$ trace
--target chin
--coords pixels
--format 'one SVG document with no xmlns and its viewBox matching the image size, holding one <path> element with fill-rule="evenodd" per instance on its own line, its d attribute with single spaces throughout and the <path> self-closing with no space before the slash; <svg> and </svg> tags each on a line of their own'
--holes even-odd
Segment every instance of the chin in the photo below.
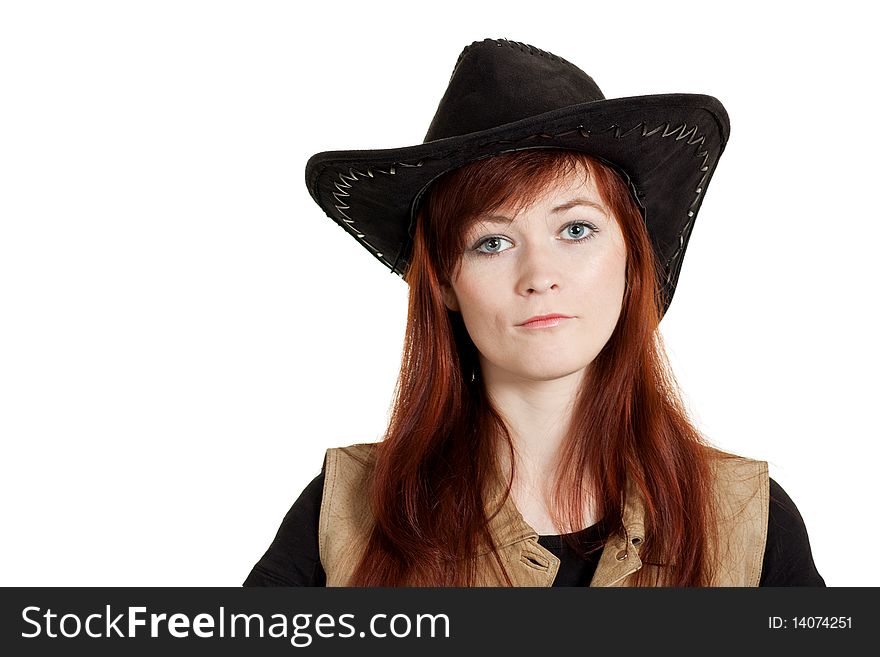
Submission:
<svg viewBox="0 0 880 657">
<path fill-rule="evenodd" d="M 559 365 L 553 366 L 547 365 L 537 368 L 533 367 L 519 370 L 518 375 L 523 378 L 538 381 L 550 381 L 564 378 L 582 373 L 588 364 L 585 363 L 576 365 Z"/>
</svg>

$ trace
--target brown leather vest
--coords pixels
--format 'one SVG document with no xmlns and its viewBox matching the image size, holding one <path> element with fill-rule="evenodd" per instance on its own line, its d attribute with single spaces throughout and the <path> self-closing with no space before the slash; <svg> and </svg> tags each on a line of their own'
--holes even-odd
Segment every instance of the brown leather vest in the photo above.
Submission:
<svg viewBox="0 0 880 657">
<path fill-rule="evenodd" d="M 766 538 L 769 504 L 769 480 L 767 463 L 718 452 L 722 457 L 714 460 L 714 481 L 721 541 L 716 553 L 718 568 L 711 586 L 757 586 L 760 580 Z M 327 576 L 327 586 L 346 586 L 367 542 L 372 522 L 366 490 L 376 442 L 327 449 L 324 467 L 325 477 L 319 525 L 319 545 L 320 559 Z M 552 586 L 560 564 L 557 557 L 538 543 L 538 533 L 523 520 L 512 498 L 508 497 L 500 512 L 489 521 L 490 530 L 505 566 L 515 586 Z M 662 585 L 662 567 L 641 563 L 638 550 L 645 537 L 643 500 L 634 487 L 630 487 L 624 510 L 624 533 L 612 535 L 605 544 L 590 586 L 631 586 L 634 572 L 649 568 L 654 581 Z M 477 586 L 505 586 L 506 582 L 490 553 L 477 553 Z M 493 490 L 489 509 L 497 508 L 505 489 L 499 484 Z"/>
</svg>

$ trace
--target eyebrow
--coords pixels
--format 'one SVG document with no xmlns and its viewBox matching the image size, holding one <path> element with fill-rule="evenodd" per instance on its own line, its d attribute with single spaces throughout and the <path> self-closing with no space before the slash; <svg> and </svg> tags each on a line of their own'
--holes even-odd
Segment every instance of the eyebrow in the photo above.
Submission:
<svg viewBox="0 0 880 657">
<path fill-rule="evenodd" d="M 578 197 L 557 206 L 551 209 L 551 214 L 557 214 L 577 206 L 583 206 L 595 208 L 607 216 L 607 212 L 604 206 L 588 198 Z M 477 219 L 477 223 L 510 224 L 514 219 L 501 215 L 480 215 Z"/>
</svg>

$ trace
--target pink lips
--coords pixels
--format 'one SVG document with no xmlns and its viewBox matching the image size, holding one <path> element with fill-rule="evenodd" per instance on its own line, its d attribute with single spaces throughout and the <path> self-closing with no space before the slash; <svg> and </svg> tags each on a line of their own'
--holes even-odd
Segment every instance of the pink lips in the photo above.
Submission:
<svg viewBox="0 0 880 657">
<path fill-rule="evenodd" d="M 533 329 L 554 327 L 560 324 L 566 319 L 570 319 L 571 317 L 555 313 L 547 315 L 537 316 L 531 318 L 519 326 L 523 328 Z"/>
</svg>

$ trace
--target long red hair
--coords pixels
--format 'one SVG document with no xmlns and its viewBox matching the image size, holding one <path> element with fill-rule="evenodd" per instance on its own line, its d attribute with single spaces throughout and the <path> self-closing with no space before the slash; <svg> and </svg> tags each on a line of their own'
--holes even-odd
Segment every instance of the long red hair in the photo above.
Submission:
<svg viewBox="0 0 880 657">
<path fill-rule="evenodd" d="M 622 177 L 610 166 L 585 154 L 567 150 L 531 149 L 481 159 L 444 175 L 432 184 L 418 211 L 410 265 L 404 277 L 409 285 L 409 307 L 403 354 L 388 430 L 378 446 L 370 493 L 374 525 L 349 585 L 356 586 L 469 586 L 475 581 L 471 556 L 483 541 L 493 547 L 487 520 L 495 510 L 485 508 L 481 492 L 487 479 L 499 471 L 498 450 L 505 441 L 515 469 L 513 444 L 506 426 L 483 389 L 477 351 L 459 315 L 445 307 L 439 284 L 453 280 L 463 250 L 465 233 L 478 214 L 511 205 L 526 207 L 549 185 L 575 170 L 592 178 L 602 199 L 618 221 L 627 248 L 626 285 L 620 317 L 611 337 L 591 365 L 575 401 L 573 416 L 564 441 L 551 509 L 558 526 L 579 529 L 587 494 L 596 502 L 596 513 L 607 533 L 621 531 L 627 478 L 632 480 L 645 498 L 645 543 L 638 548 L 643 563 L 662 565 L 660 578 L 651 582 L 645 568 L 634 575 L 637 585 L 706 586 L 712 580 L 711 545 L 714 524 L 709 464 L 713 451 L 689 419 L 665 353 L 658 327 L 662 305 L 659 268 L 639 208 Z M 496 551 L 495 558 L 508 583 L 512 583 Z"/>
</svg>

